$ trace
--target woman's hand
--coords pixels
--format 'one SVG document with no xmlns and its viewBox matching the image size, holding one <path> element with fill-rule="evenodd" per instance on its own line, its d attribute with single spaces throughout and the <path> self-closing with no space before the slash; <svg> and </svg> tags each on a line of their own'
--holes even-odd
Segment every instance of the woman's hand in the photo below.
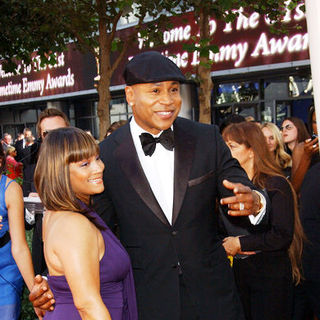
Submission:
<svg viewBox="0 0 320 320">
<path fill-rule="evenodd" d="M 254 251 L 241 251 L 241 247 L 240 240 L 239 241 L 240 236 L 235 237 L 231 236 L 224 238 L 224 239 L 222 244 L 228 256 L 233 256 L 237 254 L 249 255 L 253 255 L 257 253 Z"/>
<path fill-rule="evenodd" d="M 312 140 L 310 139 L 305 140 L 304 145 L 304 152 L 306 156 L 307 156 L 310 160 L 313 155 L 314 154 L 319 152 L 319 149 L 318 138 L 316 138 Z"/>
<path fill-rule="evenodd" d="M 235 255 L 241 251 L 241 247 L 239 237 L 228 237 L 224 239 L 222 244 L 228 256 L 229 255 L 233 256 Z"/>
</svg>

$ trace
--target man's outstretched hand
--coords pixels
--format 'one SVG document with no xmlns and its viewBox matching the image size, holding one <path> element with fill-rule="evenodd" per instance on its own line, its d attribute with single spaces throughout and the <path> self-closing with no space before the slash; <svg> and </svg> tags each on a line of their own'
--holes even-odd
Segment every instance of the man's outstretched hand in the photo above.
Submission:
<svg viewBox="0 0 320 320">
<path fill-rule="evenodd" d="M 251 188 L 240 183 L 233 183 L 225 179 L 223 182 L 224 187 L 228 189 L 233 191 L 234 196 L 224 198 L 220 200 L 221 205 L 228 205 L 229 211 L 228 209 L 228 214 L 234 216 L 243 216 L 254 215 L 258 214 L 258 213 L 261 208 L 259 195 L 254 191 L 250 189 Z"/>
</svg>

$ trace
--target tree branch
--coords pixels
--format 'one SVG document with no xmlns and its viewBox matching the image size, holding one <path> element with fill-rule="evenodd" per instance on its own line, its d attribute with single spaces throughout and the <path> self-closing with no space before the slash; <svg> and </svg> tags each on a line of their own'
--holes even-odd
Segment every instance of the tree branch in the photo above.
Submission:
<svg viewBox="0 0 320 320">
<path fill-rule="evenodd" d="M 125 54 L 126 53 L 129 46 L 137 36 L 138 32 L 140 29 L 143 23 L 145 16 L 141 17 L 140 17 L 139 21 L 133 32 L 132 32 L 126 42 L 125 40 L 122 49 L 120 53 L 115 60 L 111 68 L 112 75 L 116 69 L 117 69 Z"/>
</svg>

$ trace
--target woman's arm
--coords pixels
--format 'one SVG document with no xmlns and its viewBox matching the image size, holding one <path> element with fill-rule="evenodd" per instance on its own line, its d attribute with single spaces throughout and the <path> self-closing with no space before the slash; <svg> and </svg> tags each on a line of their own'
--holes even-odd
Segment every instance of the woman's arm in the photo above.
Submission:
<svg viewBox="0 0 320 320">
<path fill-rule="evenodd" d="M 48 223 L 46 233 L 48 236 L 45 241 L 54 239 L 52 245 L 45 243 L 46 245 L 50 246 L 60 263 L 61 272 L 64 274 L 70 287 L 73 297 L 75 305 L 79 312 L 82 319 L 91 320 L 111 320 L 110 314 L 102 300 L 100 293 L 100 286 L 99 261 L 104 252 L 103 238 L 99 230 L 85 217 L 78 213 L 59 213 L 58 222 L 50 236 L 50 226 Z M 55 236 L 58 229 L 59 231 L 59 237 Z M 103 252 L 101 252 L 101 247 L 103 247 Z"/>
<path fill-rule="evenodd" d="M 248 235 L 239 238 L 242 251 L 256 251 L 260 250 L 265 251 L 271 251 L 284 250 L 288 249 L 292 241 L 294 225 L 294 205 L 293 194 L 289 184 L 285 178 L 281 177 L 272 177 L 268 179 L 267 189 L 271 203 L 270 222 L 270 229 L 265 232 Z"/>
<path fill-rule="evenodd" d="M 291 179 L 292 185 L 298 195 L 305 175 L 310 165 L 312 157 L 315 153 L 319 152 L 318 138 L 313 140 L 309 139 L 304 142 L 299 143 L 293 150 L 292 159 L 292 170 Z"/>
<path fill-rule="evenodd" d="M 24 208 L 23 201 L 22 188 L 13 180 L 8 187 L 5 194 L 5 200 L 8 211 L 9 224 L 9 228 L 12 245 L 11 249 L 13 257 L 30 292 L 34 283 L 34 271 L 30 251 L 27 244 L 25 235 L 24 218 Z"/>
</svg>

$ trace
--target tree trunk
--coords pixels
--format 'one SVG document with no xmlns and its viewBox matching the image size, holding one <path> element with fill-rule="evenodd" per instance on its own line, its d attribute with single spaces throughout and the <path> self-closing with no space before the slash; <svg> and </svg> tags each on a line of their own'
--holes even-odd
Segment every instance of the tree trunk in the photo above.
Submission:
<svg viewBox="0 0 320 320">
<path fill-rule="evenodd" d="M 102 141 L 110 125 L 110 112 L 109 105 L 110 107 L 111 96 L 109 88 L 110 88 L 110 81 L 111 75 L 108 75 L 101 73 L 101 76 L 100 81 L 98 85 L 98 96 L 99 94 L 98 106 L 97 110 L 99 122 L 99 140 Z"/>
<path fill-rule="evenodd" d="M 100 80 L 97 87 L 99 98 L 97 111 L 99 120 L 99 140 L 102 141 L 110 124 L 110 112 L 109 107 L 111 98 L 110 87 L 112 73 L 110 63 L 110 39 L 108 38 L 106 24 L 106 18 L 105 14 L 106 10 L 106 2 L 103 0 L 99 0 L 101 1 L 97 1 L 98 6 L 99 18 L 99 34 L 98 38 L 99 46 L 99 62 Z"/>
<path fill-rule="evenodd" d="M 199 97 L 199 122 L 204 123 L 206 123 L 210 124 L 211 122 L 211 92 L 213 88 L 213 85 L 212 80 L 210 74 L 210 69 L 204 66 L 199 66 L 198 71 L 198 75 L 200 80 Z"/>
<path fill-rule="evenodd" d="M 212 79 L 210 74 L 211 72 L 209 56 L 200 56 L 200 63 L 197 69 L 197 72 L 200 83 L 199 94 L 199 122 L 211 124 L 211 94 L 213 87 Z M 200 39 L 209 39 L 210 35 L 209 20 L 209 15 L 202 10 L 199 15 L 199 19 Z"/>
</svg>

